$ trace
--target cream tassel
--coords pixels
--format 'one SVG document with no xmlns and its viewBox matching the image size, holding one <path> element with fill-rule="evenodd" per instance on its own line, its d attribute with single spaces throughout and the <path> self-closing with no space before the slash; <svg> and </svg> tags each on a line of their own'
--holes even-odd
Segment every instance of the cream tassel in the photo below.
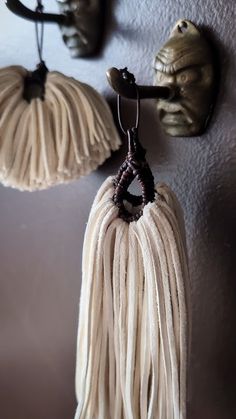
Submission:
<svg viewBox="0 0 236 419">
<path fill-rule="evenodd" d="M 30 103 L 23 99 L 24 78 L 29 74 L 23 67 L 14 66 L 0 69 L 0 181 L 6 186 L 11 186 L 21 190 L 31 190 L 44 189 L 54 185 L 76 179 L 89 173 L 94 170 L 108 158 L 113 150 L 117 150 L 120 144 L 120 140 L 114 124 L 111 112 L 106 102 L 99 93 L 89 86 L 57 72 L 48 72 L 45 87 L 45 101 L 38 98 L 32 99 Z"/>
<path fill-rule="evenodd" d="M 86 231 L 83 252 L 83 275 L 80 304 L 77 353 L 76 390 L 78 405 L 75 419 L 186 419 L 186 384 L 187 338 L 186 290 L 188 275 L 183 232 L 180 227 L 177 201 L 170 189 L 163 184 L 157 185 L 155 201 L 146 205 L 138 221 L 127 223 L 118 217 L 118 210 L 112 199 L 114 193 L 113 178 L 109 177 L 104 183 L 97 194 L 90 215 Z"/>
</svg>

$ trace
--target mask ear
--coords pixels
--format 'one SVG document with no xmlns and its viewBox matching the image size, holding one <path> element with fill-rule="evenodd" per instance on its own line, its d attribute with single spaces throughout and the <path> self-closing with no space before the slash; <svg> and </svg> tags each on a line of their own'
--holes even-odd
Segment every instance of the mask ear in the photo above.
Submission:
<svg viewBox="0 0 236 419">
<path fill-rule="evenodd" d="M 202 76 L 205 85 L 209 85 L 210 86 L 214 81 L 214 70 L 212 65 L 211 64 L 207 64 L 202 67 Z"/>
</svg>

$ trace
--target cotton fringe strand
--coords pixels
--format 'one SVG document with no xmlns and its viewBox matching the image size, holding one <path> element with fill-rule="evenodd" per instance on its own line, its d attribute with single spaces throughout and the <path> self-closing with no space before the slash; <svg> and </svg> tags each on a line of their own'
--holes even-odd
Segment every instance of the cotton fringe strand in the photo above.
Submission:
<svg viewBox="0 0 236 419">
<path fill-rule="evenodd" d="M 156 201 L 145 206 L 143 214 L 138 221 L 128 224 L 118 217 L 118 210 L 112 200 L 114 190 L 111 176 L 104 182 L 95 199 L 90 215 L 86 231 L 83 253 L 83 276 L 81 293 L 77 351 L 76 388 L 78 404 L 75 419 L 186 419 L 187 312 L 186 307 L 186 287 L 188 280 L 184 234 L 182 230 L 176 198 L 167 186 L 161 184 L 157 185 Z"/>
<path fill-rule="evenodd" d="M 48 72 L 45 88 L 45 100 L 32 99 L 30 103 L 23 99 L 24 79 L 30 73 L 21 66 L 13 66 L 0 69 L 0 181 L 6 186 L 10 186 L 22 190 L 30 191 L 47 188 L 56 184 L 63 183 L 80 177 L 89 173 L 105 161 L 110 155 L 112 150 L 118 149 L 120 142 L 110 110 L 106 102 L 97 91 L 88 85 L 77 81 L 58 72 Z"/>
</svg>

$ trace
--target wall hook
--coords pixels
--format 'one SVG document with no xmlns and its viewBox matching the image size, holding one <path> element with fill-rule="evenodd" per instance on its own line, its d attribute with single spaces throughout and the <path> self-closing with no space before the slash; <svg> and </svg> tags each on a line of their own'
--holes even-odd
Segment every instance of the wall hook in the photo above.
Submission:
<svg viewBox="0 0 236 419">
<path fill-rule="evenodd" d="M 86 2 L 83 0 L 56 0 L 58 4 L 61 14 L 43 13 L 44 12 L 34 11 L 25 6 L 18 0 L 5 0 L 5 3 L 9 10 L 15 14 L 21 17 L 32 21 L 50 23 L 57 23 L 60 27 L 62 34 L 63 40 L 69 49 L 70 53 L 73 58 L 89 56 L 95 55 L 101 45 L 103 33 L 105 16 L 105 0 L 91 0 Z"/>
<path fill-rule="evenodd" d="M 67 14 L 54 14 L 35 11 L 31 10 L 21 3 L 21 1 L 17 0 L 5 0 L 5 3 L 8 9 L 12 12 L 20 17 L 33 21 L 53 23 L 56 23 L 60 25 L 68 25 L 72 24 L 73 20 L 73 15 Z"/>
<path fill-rule="evenodd" d="M 113 90 L 119 95 L 126 98 L 133 99 L 137 99 L 137 91 L 135 86 L 135 79 L 134 75 L 127 70 L 127 67 L 123 69 L 118 69 L 114 67 L 109 69 L 106 73 L 108 81 Z M 174 88 L 166 86 L 150 86 L 136 85 L 138 87 L 139 95 L 139 99 L 156 99 L 160 98 L 165 99 L 172 99 L 176 95 L 176 91 Z"/>
<path fill-rule="evenodd" d="M 171 32 L 169 39 L 157 54 L 154 63 L 155 75 L 154 86 L 138 86 L 140 99 L 156 99 L 156 105 L 161 124 L 165 132 L 169 135 L 179 137 L 189 137 L 203 134 L 211 116 L 216 95 L 215 59 L 213 50 L 211 46 L 193 23 L 187 20 L 182 19 L 177 22 Z M 116 68 L 112 68 L 107 71 L 107 78 L 109 83 L 113 89 L 118 95 L 131 99 L 136 99 L 135 77 L 125 68 L 120 70 Z"/>
</svg>

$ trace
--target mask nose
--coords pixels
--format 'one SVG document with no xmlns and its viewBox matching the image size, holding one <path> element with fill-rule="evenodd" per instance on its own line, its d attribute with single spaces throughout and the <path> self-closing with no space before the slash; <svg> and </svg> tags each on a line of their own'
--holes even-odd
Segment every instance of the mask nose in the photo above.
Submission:
<svg viewBox="0 0 236 419">
<path fill-rule="evenodd" d="M 180 92 L 178 87 L 175 84 L 171 83 L 166 83 L 166 84 L 162 86 L 165 87 L 169 89 L 169 96 L 165 99 L 163 100 L 170 101 L 174 101 L 178 99 L 179 97 Z"/>
</svg>

